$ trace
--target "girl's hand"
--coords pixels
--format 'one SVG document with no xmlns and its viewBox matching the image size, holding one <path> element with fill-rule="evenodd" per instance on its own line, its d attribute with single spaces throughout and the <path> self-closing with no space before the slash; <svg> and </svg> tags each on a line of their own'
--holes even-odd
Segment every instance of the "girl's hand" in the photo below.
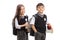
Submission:
<svg viewBox="0 0 60 40">
<path fill-rule="evenodd" d="M 27 21 L 25 24 L 19 26 L 22 27 L 28 27 L 29 26 L 28 23 Z"/>
<path fill-rule="evenodd" d="M 27 28 L 29 26 L 28 22 L 26 22 L 25 25 Z"/>
</svg>

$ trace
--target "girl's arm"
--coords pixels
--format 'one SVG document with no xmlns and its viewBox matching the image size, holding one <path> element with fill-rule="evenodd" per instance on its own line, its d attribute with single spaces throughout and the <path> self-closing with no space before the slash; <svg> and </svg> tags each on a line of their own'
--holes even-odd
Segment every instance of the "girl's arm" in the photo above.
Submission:
<svg viewBox="0 0 60 40">
<path fill-rule="evenodd" d="M 21 25 L 18 24 L 18 21 L 16 17 L 15 22 L 15 26 L 18 30 L 19 29 L 22 27 L 27 26 L 28 23 L 26 22 L 25 24 Z"/>
<path fill-rule="evenodd" d="M 26 23 L 20 26 L 24 27 L 25 25 L 25 27 L 29 26 L 27 21 Z"/>
</svg>

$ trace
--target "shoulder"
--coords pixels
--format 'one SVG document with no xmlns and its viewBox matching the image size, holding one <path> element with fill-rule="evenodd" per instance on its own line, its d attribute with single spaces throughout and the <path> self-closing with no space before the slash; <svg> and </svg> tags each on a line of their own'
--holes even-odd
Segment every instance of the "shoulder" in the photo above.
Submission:
<svg viewBox="0 0 60 40">
<path fill-rule="evenodd" d="M 15 18 L 15 21 L 17 21 L 17 18 Z"/>
<path fill-rule="evenodd" d="M 47 17 L 46 13 L 45 15 L 44 13 L 44 17 Z"/>
<path fill-rule="evenodd" d="M 23 16 L 26 18 L 28 18 L 28 15 Z"/>
<path fill-rule="evenodd" d="M 34 14 L 33 17 L 37 17 L 37 14 Z"/>
</svg>

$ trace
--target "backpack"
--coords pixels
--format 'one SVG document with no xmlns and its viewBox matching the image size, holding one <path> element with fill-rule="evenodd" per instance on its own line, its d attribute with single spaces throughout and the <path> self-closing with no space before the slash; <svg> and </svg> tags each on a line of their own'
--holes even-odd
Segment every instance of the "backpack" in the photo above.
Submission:
<svg viewBox="0 0 60 40">
<path fill-rule="evenodd" d="M 15 18 L 12 22 L 13 31 L 13 35 L 17 35 L 17 29 L 15 27 Z"/>
<path fill-rule="evenodd" d="M 32 25 L 30 25 L 30 35 L 33 36 L 34 36 L 34 32 L 32 28 Z M 36 13 L 35 15 L 32 16 L 35 17 L 36 17 Z M 32 19 L 32 17 L 29 22 L 30 23 Z"/>
<path fill-rule="evenodd" d="M 13 31 L 13 35 L 17 35 L 17 30 L 19 29 L 16 29 L 15 24 L 15 18 L 12 22 Z M 27 17 L 27 23 L 28 21 L 28 16 L 25 16 L 26 19 Z"/>
</svg>

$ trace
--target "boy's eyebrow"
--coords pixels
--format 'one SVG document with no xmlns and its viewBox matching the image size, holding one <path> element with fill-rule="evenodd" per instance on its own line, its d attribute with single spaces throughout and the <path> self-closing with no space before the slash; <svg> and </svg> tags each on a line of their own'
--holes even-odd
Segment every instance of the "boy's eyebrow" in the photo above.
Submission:
<svg viewBox="0 0 60 40">
<path fill-rule="evenodd" d="M 40 6 L 44 6 L 44 4 L 42 3 L 38 3 L 36 7 Z"/>
</svg>

